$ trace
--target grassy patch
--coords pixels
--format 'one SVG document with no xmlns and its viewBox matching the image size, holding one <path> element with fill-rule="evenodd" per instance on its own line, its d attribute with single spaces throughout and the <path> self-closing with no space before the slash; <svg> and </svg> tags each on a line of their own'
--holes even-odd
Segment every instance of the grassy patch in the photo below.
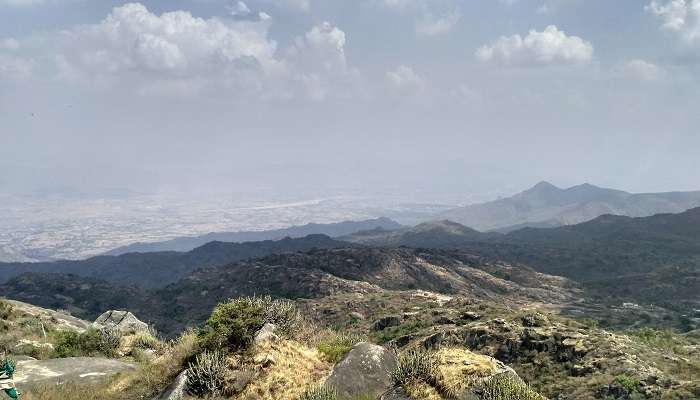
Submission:
<svg viewBox="0 0 700 400">
<path fill-rule="evenodd" d="M 357 335 L 353 335 L 334 333 L 322 339 L 321 339 L 317 345 L 317 349 L 323 356 L 325 360 L 332 363 L 336 363 L 342 359 L 352 348 L 356 344 L 365 341 L 363 337 Z"/>
</svg>

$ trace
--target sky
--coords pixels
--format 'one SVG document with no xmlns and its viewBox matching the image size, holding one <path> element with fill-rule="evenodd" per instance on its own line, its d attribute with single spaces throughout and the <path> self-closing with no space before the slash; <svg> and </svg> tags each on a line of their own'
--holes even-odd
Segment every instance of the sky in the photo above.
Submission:
<svg viewBox="0 0 700 400">
<path fill-rule="evenodd" d="M 274 190 L 291 193 L 389 193 L 422 199 L 508 193 L 545 179 L 561 186 L 589 183 L 639 192 L 700 189 L 700 0 L 247 0 L 154 0 L 135 3 L 107 0 L 0 0 L 0 193 L 45 193 L 78 191 L 97 195 L 113 191 L 170 192 Z"/>
</svg>

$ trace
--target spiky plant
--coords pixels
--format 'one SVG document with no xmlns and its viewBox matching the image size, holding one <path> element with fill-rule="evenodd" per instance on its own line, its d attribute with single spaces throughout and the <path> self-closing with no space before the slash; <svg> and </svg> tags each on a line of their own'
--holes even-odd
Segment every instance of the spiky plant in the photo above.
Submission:
<svg viewBox="0 0 700 400">
<path fill-rule="evenodd" d="M 487 400 L 510 400 L 514 399 L 521 400 L 545 400 L 547 399 L 532 389 L 529 385 L 518 378 L 514 377 L 509 374 L 499 374 L 489 379 L 483 383 L 482 389 L 482 399 Z"/>
<path fill-rule="evenodd" d="M 436 357 L 432 352 L 422 349 L 412 349 L 405 352 L 398 357 L 397 367 L 392 374 L 392 379 L 395 385 L 402 386 L 412 382 L 419 381 L 432 385 L 436 383 L 438 371 L 438 366 Z"/>
<path fill-rule="evenodd" d="M 312 388 L 305 391 L 300 398 L 300 400 L 337 400 L 338 398 L 337 392 L 332 388 L 324 385 L 320 385 Z"/>
<path fill-rule="evenodd" d="M 206 351 L 196 356 L 194 362 L 190 362 L 187 371 L 187 388 L 190 393 L 197 396 L 216 395 L 220 394 L 224 388 L 227 363 L 225 356 L 220 351 L 214 351 L 210 352 Z"/>
</svg>

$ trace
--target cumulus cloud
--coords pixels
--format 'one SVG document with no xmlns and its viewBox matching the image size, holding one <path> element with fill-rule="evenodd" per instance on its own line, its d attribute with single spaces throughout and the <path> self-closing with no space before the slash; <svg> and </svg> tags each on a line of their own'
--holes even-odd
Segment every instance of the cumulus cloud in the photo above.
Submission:
<svg viewBox="0 0 700 400">
<path fill-rule="evenodd" d="M 512 36 L 504 36 L 492 43 L 481 47 L 476 52 L 476 56 L 480 61 L 504 66 L 523 67 L 546 65 L 566 65 L 585 64 L 592 60 L 594 48 L 591 43 L 576 36 L 570 36 L 553 25 L 549 25 L 542 33 L 532 29 L 524 38 L 517 34 Z"/>
<path fill-rule="evenodd" d="M 7 38 L 3 39 L 0 39 L 0 49 L 13 50 L 17 50 L 20 46 L 19 41 L 13 38 Z"/>
<path fill-rule="evenodd" d="M 197 18 L 184 11 L 167 12 L 159 16 L 150 12 L 144 5 L 133 3 L 115 8 L 101 23 L 76 27 L 62 32 L 60 43 L 61 56 L 69 66 L 86 74 L 99 75 L 110 75 L 129 74 L 136 72 L 153 72 L 165 77 L 186 77 L 224 71 L 233 72 L 244 69 L 258 69 L 264 72 L 272 71 L 278 64 L 274 58 L 277 44 L 267 38 L 268 26 L 267 22 L 237 21 L 227 21 L 216 18 L 207 19 Z"/>
<path fill-rule="evenodd" d="M 237 3 L 230 7 L 230 13 L 235 17 L 245 17 L 251 14 L 251 11 L 247 5 L 247 4 L 242 1 L 238 1 Z"/>
<path fill-rule="evenodd" d="M 294 45 L 288 50 L 286 58 L 291 67 L 296 73 L 294 79 L 300 82 L 307 95 L 316 100 L 322 100 L 327 97 L 331 86 L 352 86 L 360 73 L 348 65 L 345 52 L 346 36 L 345 32 L 328 22 L 323 22 L 296 39 Z"/>
<path fill-rule="evenodd" d="M 663 2 L 658 0 L 652 0 L 650 4 L 645 7 L 645 10 L 656 16 L 661 22 L 661 28 L 665 30 L 674 32 L 678 34 L 684 39 L 688 41 L 700 41 L 700 0 L 672 0 Z"/>
<path fill-rule="evenodd" d="M 616 69 L 622 76 L 637 80 L 650 82 L 657 81 L 664 78 L 666 74 L 666 70 L 652 63 L 639 59 L 634 59 L 621 64 Z"/>
</svg>

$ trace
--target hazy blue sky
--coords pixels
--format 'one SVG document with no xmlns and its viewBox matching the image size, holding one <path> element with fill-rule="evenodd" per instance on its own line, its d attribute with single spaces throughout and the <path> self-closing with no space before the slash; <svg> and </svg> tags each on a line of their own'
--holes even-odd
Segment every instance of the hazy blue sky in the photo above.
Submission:
<svg viewBox="0 0 700 400">
<path fill-rule="evenodd" d="M 0 193 L 79 187 L 88 192 L 111 188 L 164 190 L 202 187 L 223 190 L 276 186 L 283 190 L 337 191 L 352 188 L 370 193 L 381 188 L 409 193 L 415 190 L 460 193 L 489 193 L 523 188 L 544 179 L 563 185 L 588 182 L 635 191 L 700 189 L 700 0 L 252 0 L 243 2 L 218 0 L 163 0 L 132 3 L 103 0 L 0 0 Z"/>
</svg>

